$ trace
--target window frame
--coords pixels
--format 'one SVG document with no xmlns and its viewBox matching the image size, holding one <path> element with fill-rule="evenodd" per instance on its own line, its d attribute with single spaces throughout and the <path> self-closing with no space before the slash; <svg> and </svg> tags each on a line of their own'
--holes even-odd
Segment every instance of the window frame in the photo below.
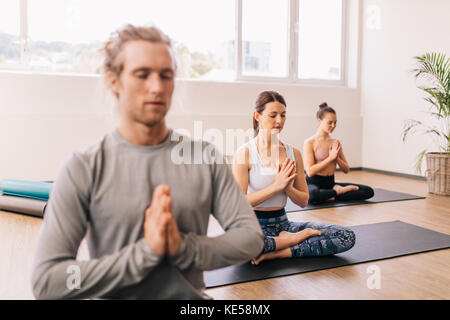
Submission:
<svg viewBox="0 0 450 320">
<path fill-rule="evenodd" d="M 341 21 L 341 51 L 340 74 L 340 79 L 336 80 L 316 79 L 300 79 L 297 74 L 296 82 L 302 84 L 309 84 L 332 85 L 337 85 L 344 86 L 347 82 L 347 69 L 346 65 L 347 57 L 347 32 L 348 6 L 347 0 L 342 0 L 342 4 L 341 10 L 342 14 Z M 295 67 L 295 73 L 298 69 L 298 47 L 299 49 L 298 37 L 296 37 L 297 41 L 296 48 L 296 60 L 297 64 Z M 303 0 L 296 0 L 297 4 L 296 12 L 297 14 L 297 32 L 299 32 L 298 27 L 298 2 Z"/>
<path fill-rule="evenodd" d="M 20 52 L 21 52 L 20 56 L 20 60 L 21 64 L 24 69 L 29 69 L 29 57 L 28 53 L 29 53 L 28 30 L 28 0 L 20 0 L 20 41 L 21 45 Z"/>
<path fill-rule="evenodd" d="M 290 83 L 310 85 L 320 85 L 343 86 L 346 82 L 346 64 L 347 42 L 346 38 L 347 28 L 347 8 L 348 10 L 347 0 L 342 0 L 341 35 L 341 52 L 340 75 L 340 79 L 336 80 L 316 79 L 300 79 L 298 76 L 299 31 L 299 17 L 298 13 L 300 0 L 289 0 L 289 19 L 290 17 L 288 32 L 289 32 L 288 55 L 288 70 L 289 74 L 285 77 L 257 76 L 249 76 L 243 74 L 242 61 L 243 57 L 242 46 L 242 0 L 236 0 L 236 43 L 237 41 L 235 60 L 236 58 L 236 81 L 261 82 L 267 82 Z"/>
<path fill-rule="evenodd" d="M 19 10 L 19 35 L 20 49 L 19 47 L 20 52 L 19 61 L 16 63 L 7 64 L 7 63 L 0 64 L 0 71 L 6 72 L 9 71 L 28 71 L 28 65 L 26 59 L 26 51 L 28 47 L 25 39 L 27 39 L 27 32 L 28 28 L 27 21 L 28 23 L 27 14 L 27 6 L 28 0 L 18 0 Z"/>
<path fill-rule="evenodd" d="M 242 63 L 243 59 L 243 53 L 242 49 L 243 45 L 242 36 L 242 25 L 243 20 L 242 13 L 242 1 L 246 0 L 236 0 L 237 15 L 236 32 L 236 40 L 238 44 L 239 49 L 236 53 L 235 58 L 237 60 L 236 81 L 243 81 L 254 82 L 258 81 L 263 82 L 271 82 L 288 83 L 293 81 L 292 76 L 293 58 L 292 56 L 293 52 L 292 39 L 294 32 L 292 21 L 293 21 L 292 16 L 295 11 L 295 3 L 299 0 L 289 0 L 288 9 L 289 14 L 288 15 L 290 20 L 288 30 L 289 34 L 288 41 L 288 52 L 286 53 L 287 57 L 288 69 L 288 75 L 284 77 L 268 76 L 246 75 L 243 74 L 243 67 Z"/>
<path fill-rule="evenodd" d="M 288 8 L 289 12 L 289 25 L 288 30 L 289 34 L 288 41 L 288 75 L 285 77 L 244 75 L 242 61 L 243 57 L 242 24 L 243 20 L 242 13 L 242 2 L 246 0 L 235 0 L 235 17 L 236 21 L 235 38 L 235 79 L 232 81 L 239 82 L 285 83 L 308 85 L 345 86 L 347 78 L 347 70 L 346 66 L 348 45 L 347 38 L 348 0 L 342 0 L 341 39 L 341 55 L 340 76 L 340 80 L 310 79 L 300 79 L 298 76 L 299 31 L 299 17 L 298 13 L 300 0 L 289 0 Z M 22 71 L 29 71 L 29 53 L 28 30 L 28 0 L 19 0 L 20 8 L 20 59 L 18 64 L 12 65 L 0 64 L 0 70 L 7 71 L 19 70 Z M 60 73 L 70 75 L 80 75 L 76 73 Z M 194 79 L 181 79 L 184 80 L 196 80 Z"/>
</svg>

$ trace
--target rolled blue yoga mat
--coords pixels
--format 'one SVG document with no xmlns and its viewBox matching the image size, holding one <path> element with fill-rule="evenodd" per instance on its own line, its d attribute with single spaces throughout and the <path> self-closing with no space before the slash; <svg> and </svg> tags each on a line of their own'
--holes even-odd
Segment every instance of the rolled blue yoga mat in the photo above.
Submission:
<svg viewBox="0 0 450 320">
<path fill-rule="evenodd" d="M 4 195 L 11 195 L 16 196 L 36 199 L 41 200 L 48 200 L 49 198 L 50 191 L 54 183 L 46 182 L 30 181 L 26 180 L 8 179 L 4 179 L 0 181 L 0 189 Z"/>
</svg>

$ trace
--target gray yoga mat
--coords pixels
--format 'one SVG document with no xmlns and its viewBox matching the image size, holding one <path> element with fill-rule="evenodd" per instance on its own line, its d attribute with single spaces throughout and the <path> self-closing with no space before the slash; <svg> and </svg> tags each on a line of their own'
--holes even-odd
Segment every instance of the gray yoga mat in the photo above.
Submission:
<svg viewBox="0 0 450 320">
<path fill-rule="evenodd" d="M 4 195 L 0 195 L 0 210 L 4 210 L 36 216 L 43 217 L 46 205 L 47 205 L 47 201 L 21 197 L 15 196 Z"/>
<path fill-rule="evenodd" d="M 355 232 L 356 238 L 355 246 L 349 251 L 334 255 L 322 257 L 312 257 L 270 260 L 262 261 L 257 267 L 249 262 L 245 264 L 204 272 L 205 283 L 207 288 L 258 280 L 326 269 L 384 259 L 417 253 L 441 249 L 450 248 L 450 236 L 400 221 L 387 222 L 355 226 L 349 227 Z"/>
<path fill-rule="evenodd" d="M 338 207 L 355 205 L 368 204 L 387 202 L 420 199 L 424 199 L 425 197 L 413 195 L 411 194 L 393 191 L 388 190 L 379 188 L 374 188 L 374 195 L 372 198 L 365 200 L 341 201 L 341 202 L 336 201 L 332 201 L 321 204 L 309 204 L 303 208 L 293 203 L 289 198 L 285 207 L 286 212 L 290 212 L 312 210 L 318 209 Z"/>
</svg>

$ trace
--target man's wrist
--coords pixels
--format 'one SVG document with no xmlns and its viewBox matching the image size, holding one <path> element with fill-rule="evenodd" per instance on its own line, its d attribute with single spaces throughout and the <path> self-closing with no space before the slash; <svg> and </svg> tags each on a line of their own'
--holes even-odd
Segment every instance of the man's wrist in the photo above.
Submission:
<svg viewBox="0 0 450 320">
<path fill-rule="evenodd" d="M 175 265 L 181 263 L 183 257 L 186 250 L 186 242 L 182 240 L 184 238 L 181 232 L 180 233 L 180 241 L 178 249 L 176 253 L 172 255 L 168 255 L 169 261 Z"/>
<path fill-rule="evenodd" d="M 137 245 L 141 247 L 143 252 L 144 252 L 145 261 L 147 261 L 153 264 L 156 263 L 160 262 L 164 257 L 163 255 L 160 255 L 153 250 L 150 246 L 145 238 L 141 238 L 137 243 Z"/>
</svg>

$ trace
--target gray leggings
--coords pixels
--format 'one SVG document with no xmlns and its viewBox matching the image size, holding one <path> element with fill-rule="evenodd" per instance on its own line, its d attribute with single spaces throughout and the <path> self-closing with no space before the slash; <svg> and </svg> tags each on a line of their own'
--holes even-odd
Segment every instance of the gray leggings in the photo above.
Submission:
<svg viewBox="0 0 450 320">
<path fill-rule="evenodd" d="M 322 256 L 330 255 L 340 253 L 351 249 L 355 243 L 355 234 L 351 229 L 341 226 L 330 224 L 314 222 L 295 222 L 289 221 L 285 213 L 279 217 L 269 218 L 257 218 L 264 234 L 264 248 L 262 253 L 268 253 L 276 250 L 275 240 L 272 238 L 279 235 L 281 231 L 285 231 L 293 233 L 299 232 L 306 228 L 309 228 L 321 231 L 322 235 L 311 237 L 291 247 L 290 248 L 293 257 Z"/>
</svg>

